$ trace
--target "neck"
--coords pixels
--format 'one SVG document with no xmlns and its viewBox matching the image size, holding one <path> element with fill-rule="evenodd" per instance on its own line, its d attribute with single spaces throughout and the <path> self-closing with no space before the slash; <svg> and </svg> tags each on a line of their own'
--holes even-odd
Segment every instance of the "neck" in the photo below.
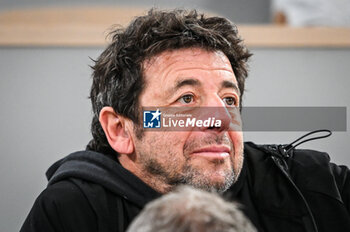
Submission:
<svg viewBox="0 0 350 232">
<path fill-rule="evenodd" d="M 136 176 L 153 189 L 158 192 L 163 194 L 168 192 L 172 190 L 174 186 L 167 184 L 163 177 L 159 175 L 155 175 L 151 174 L 144 170 L 131 159 L 129 155 L 127 155 L 121 154 L 119 157 L 119 161 L 122 166 L 130 172 Z"/>
</svg>

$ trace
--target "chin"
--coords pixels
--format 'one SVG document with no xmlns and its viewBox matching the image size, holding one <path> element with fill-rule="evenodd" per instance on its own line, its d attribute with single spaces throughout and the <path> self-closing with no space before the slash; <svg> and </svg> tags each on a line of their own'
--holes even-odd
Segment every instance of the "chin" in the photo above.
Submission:
<svg viewBox="0 0 350 232">
<path fill-rule="evenodd" d="M 201 189 L 208 191 L 213 191 L 221 193 L 225 191 L 233 184 L 235 180 L 235 176 L 233 171 L 231 169 L 229 170 L 218 170 L 211 172 L 207 170 L 202 173 L 198 172 L 197 171 L 196 176 L 191 176 L 193 177 L 189 180 L 188 184 Z"/>
<path fill-rule="evenodd" d="M 208 177 L 209 182 L 214 186 L 224 186 L 229 178 L 234 174 L 228 173 L 213 173 L 212 175 Z"/>
</svg>

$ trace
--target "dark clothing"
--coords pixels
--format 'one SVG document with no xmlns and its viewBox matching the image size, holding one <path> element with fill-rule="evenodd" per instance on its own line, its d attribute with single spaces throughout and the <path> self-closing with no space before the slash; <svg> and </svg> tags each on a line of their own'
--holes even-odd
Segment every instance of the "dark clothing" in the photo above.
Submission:
<svg viewBox="0 0 350 232">
<path fill-rule="evenodd" d="M 160 195 L 127 170 L 122 167 L 113 156 L 108 156 L 92 151 L 82 151 L 71 154 L 63 159 L 58 161 L 50 167 L 46 174 L 49 181 L 48 186 L 40 195 L 37 199 L 20 232 L 102 232 L 125 231 L 127 227 L 130 223 L 147 203 Z"/>
<path fill-rule="evenodd" d="M 345 167 L 331 164 L 327 154 L 309 150 L 294 150 L 290 157 L 283 156 L 276 146 L 259 146 L 246 142 L 244 166 L 240 178 L 226 193 L 227 197 L 240 202 L 244 205 L 244 211 L 260 231 L 272 232 L 277 231 L 316 231 L 320 232 L 327 231 L 350 231 L 350 171 Z M 71 231 L 98 232 L 124 231 L 145 204 L 160 195 L 119 164 L 115 157 L 110 157 L 91 151 L 82 151 L 70 155 L 54 164 L 47 172 L 49 184 L 36 201 L 21 230 L 23 232 L 35 232 L 40 231 L 51 232 Z"/>
<path fill-rule="evenodd" d="M 270 145 L 258 146 L 252 143 L 245 143 L 245 164 L 247 168 L 243 169 L 242 177 L 243 187 L 235 193 L 236 198 L 242 202 L 247 208 L 247 214 L 260 231 L 276 232 L 281 231 L 285 232 L 294 231 L 321 232 L 350 231 L 350 172 L 348 168 L 344 166 L 340 166 L 330 163 L 329 156 L 325 153 L 309 150 L 293 150 L 292 154 L 288 156 L 279 151 L 279 146 Z M 234 191 L 235 185 L 230 191 Z"/>
</svg>

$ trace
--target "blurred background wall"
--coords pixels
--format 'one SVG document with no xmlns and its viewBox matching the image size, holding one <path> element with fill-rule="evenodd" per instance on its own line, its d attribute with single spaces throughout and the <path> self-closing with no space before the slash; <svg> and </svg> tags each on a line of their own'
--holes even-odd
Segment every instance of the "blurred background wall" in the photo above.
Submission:
<svg viewBox="0 0 350 232">
<path fill-rule="evenodd" d="M 90 47 L 23 47 L 19 46 L 11 47 L 1 46 L 0 51 L 0 145 L 1 149 L 0 162 L 0 231 L 18 231 L 38 194 L 45 188 L 47 182 L 44 174 L 47 168 L 55 161 L 74 151 L 84 149 L 91 136 L 89 131 L 91 116 L 90 102 L 87 98 L 91 82 L 90 57 L 96 59 L 101 52 L 104 46 Z M 251 61 L 249 78 L 246 85 L 247 89 L 244 100 L 246 106 L 350 106 L 350 95 L 348 90 L 350 67 L 349 62 L 350 58 L 349 47 L 343 48 L 320 47 L 316 48 L 274 48 L 254 47 L 250 49 L 254 54 Z M 98 4 L 111 5 L 129 5 L 147 7 L 184 7 L 197 8 L 223 15 L 238 23 L 266 24 L 271 22 L 270 0 L 223 0 L 219 1 L 201 0 L 173 1 L 169 0 L 157 1 L 147 1 L 135 0 L 123 1 L 101 0 Z M 329 138 L 312 142 L 302 146 L 329 152 L 334 162 L 350 165 L 350 159 L 348 154 L 349 132 L 336 132 Z M 0 0 L 0 12 L 13 9 L 42 7 L 94 5 L 97 1 L 79 0 L 74 1 L 34 0 L 26 1 Z M 244 140 L 251 140 L 257 143 L 288 143 L 305 132 L 247 132 Z"/>
<path fill-rule="evenodd" d="M 178 0 L 174 1 L 170 0 L 116 0 L 102 0 L 98 1 L 90 0 L 62 0 L 58 1 L 54 0 L 30 0 L 26 1 L 12 0 L 0 0 L 0 10 L 8 9 L 41 7 L 52 6 L 89 6 L 100 5 L 123 6 L 140 6 L 148 8 L 151 7 L 173 7 L 180 8 L 184 7 L 189 8 L 193 8 L 218 12 L 222 15 L 238 23 L 268 23 L 270 20 L 270 0 L 219 0 L 215 1 L 205 0 Z"/>
</svg>

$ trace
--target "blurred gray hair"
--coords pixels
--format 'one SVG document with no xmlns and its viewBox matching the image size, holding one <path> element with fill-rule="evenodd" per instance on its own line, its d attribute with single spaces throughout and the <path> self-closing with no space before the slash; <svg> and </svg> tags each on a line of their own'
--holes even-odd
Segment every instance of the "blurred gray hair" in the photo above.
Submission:
<svg viewBox="0 0 350 232">
<path fill-rule="evenodd" d="M 214 232 L 257 232 L 252 224 L 240 210 L 238 204 L 225 201 L 216 193 L 211 193 L 185 186 L 180 186 L 173 191 L 149 203 L 134 220 L 126 232 Z"/>
</svg>

